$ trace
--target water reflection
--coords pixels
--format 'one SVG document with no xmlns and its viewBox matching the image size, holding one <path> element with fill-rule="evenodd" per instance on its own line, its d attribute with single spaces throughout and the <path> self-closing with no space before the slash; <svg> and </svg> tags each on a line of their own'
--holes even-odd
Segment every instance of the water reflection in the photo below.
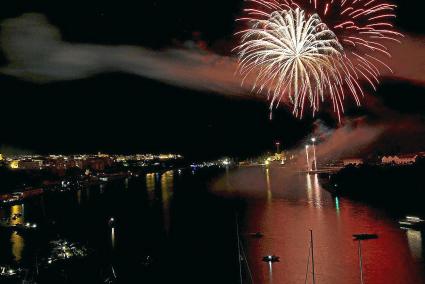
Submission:
<svg viewBox="0 0 425 284">
<path fill-rule="evenodd" d="M 16 232 L 13 232 L 10 237 L 10 241 L 12 245 L 11 250 L 12 248 L 12 254 L 14 258 L 15 261 L 18 262 L 22 259 L 22 254 L 24 247 L 25 243 L 23 237 Z M 9 219 L 11 224 L 13 225 L 24 224 L 25 220 L 24 219 L 24 204 L 17 204 L 19 205 L 15 205 L 11 206 L 10 211 Z"/>
<path fill-rule="evenodd" d="M 24 247 L 25 243 L 23 237 L 18 234 L 17 232 L 14 232 L 11 234 L 10 241 L 12 245 L 12 255 L 14 256 L 14 260 L 17 262 L 19 262 L 22 258 L 22 254 Z"/>
<path fill-rule="evenodd" d="M 90 188 L 86 188 L 85 191 L 86 195 L 86 199 L 87 201 L 90 200 Z"/>
<path fill-rule="evenodd" d="M 340 204 L 339 197 L 335 197 L 335 204 L 336 212 L 339 213 L 340 211 Z"/>
<path fill-rule="evenodd" d="M 170 199 L 173 193 L 174 173 L 172 170 L 166 172 L 161 175 L 161 188 L 162 204 L 163 210 L 164 226 L 167 231 L 169 230 L 170 222 L 169 205 Z"/>
<path fill-rule="evenodd" d="M 268 262 L 269 276 L 269 282 L 270 284 L 273 283 L 273 271 L 272 262 Z"/>
<path fill-rule="evenodd" d="M 321 207 L 322 205 L 322 199 L 321 197 L 322 189 L 319 182 L 318 174 L 311 175 L 309 174 L 305 174 L 306 178 L 306 182 L 305 186 L 307 194 L 308 203 L 314 207 Z"/>
<path fill-rule="evenodd" d="M 82 193 L 82 190 L 78 190 L 77 193 L 77 202 L 80 206 L 82 201 L 81 195 Z"/>
<path fill-rule="evenodd" d="M 146 188 L 148 195 L 149 200 L 154 200 L 155 196 L 155 174 L 153 173 L 148 173 L 145 178 L 146 180 Z"/>
<path fill-rule="evenodd" d="M 361 232 L 377 233 L 380 237 L 377 241 L 364 243 L 363 257 L 364 261 L 365 283 L 417 284 L 425 282 L 423 267 L 419 265 L 417 259 L 422 253 L 420 232 L 408 232 L 407 239 L 404 232 L 398 228 L 396 220 L 391 219 L 385 211 L 375 209 L 364 204 L 333 196 L 321 187 L 319 176 L 302 174 L 287 168 L 279 168 L 271 166 L 265 173 L 263 168 L 240 168 L 228 177 L 230 184 L 245 198 L 247 205 L 243 232 L 252 232 L 261 231 L 265 236 L 259 240 L 246 239 L 249 260 L 253 265 L 254 283 L 268 283 L 272 275 L 274 283 L 303 283 L 305 279 L 309 240 L 309 229 L 313 230 L 315 237 L 315 267 L 317 283 L 336 284 L 359 284 L 359 270 L 357 244 L 352 241 L 352 235 Z M 273 264 L 272 269 L 260 261 L 262 257 L 271 253 L 280 256 L 280 262 Z M 264 187 L 272 193 L 264 194 Z M 415 252 L 412 258 L 411 250 Z M 263 197 L 262 201 L 257 197 Z"/>
<path fill-rule="evenodd" d="M 412 256 L 416 259 L 421 260 L 422 258 L 422 233 L 421 231 L 411 230 L 410 229 L 406 231 L 406 232 L 408 243 Z"/>
<path fill-rule="evenodd" d="M 225 179 L 226 186 L 226 190 L 230 191 L 231 190 L 231 186 L 229 180 L 229 168 L 230 167 L 226 166 Z M 179 169 L 179 173 L 180 175 L 180 171 Z"/>
<path fill-rule="evenodd" d="M 313 179 L 313 189 L 315 197 L 315 204 L 317 207 L 321 207 L 322 205 L 322 199 L 321 197 L 322 189 L 319 183 L 318 174 L 314 174 Z"/>
<path fill-rule="evenodd" d="M 13 205 L 11 208 L 10 214 L 9 218 L 12 225 L 23 224 L 25 220 L 24 219 L 24 205 L 22 204 L 18 204 L 20 205 Z"/>
<path fill-rule="evenodd" d="M 272 198 L 272 194 L 270 180 L 270 172 L 269 168 L 266 168 L 266 177 L 267 193 L 267 198 L 268 202 L 271 202 Z"/>
<path fill-rule="evenodd" d="M 111 229 L 111 244 L 113 250 L 115 247 L 115 229 L 113 226 Z"/>
<path fill-rule="evenodd" d="M 307 195 L 309 203 L 312 204 L 314 202 L 312 192 L 313 191 L 312 186 L 311 175 L 308 174 L 304 175 L 306 176 L 306 183 Z"/>
<path fill-rule="evenodd" d="M 85 189 L 62 193 L 51 192 L 25 200 L 25 206 L 21 205 L 7 206 L 0 208 L 0 218 L 10 219 L 15 223 L 37 222 L 40 226 L 37 230 L 29 231 L 19 230 L 19 234 L 11 231 L 0 229 L 0 264 L 15 265 L 17 260 L 23 267 L 34 267 L 35 255 L 40 255 L 40 263 L 44 262 L 44 256 L 47 251 L 49 241 L 58 238 L 75 241 L 86 245 L 95 253 L 92 259 L 101 265 L 109 261 L 117 263 L 118 269 L 131 272 L 138 276 L 142 258 L 147 254 L 151 255 L 162 255 L 163 245 L 165 240 L 164 229 L 169 230 L 170 224 L 170 203 L 174 196 L 174 186 L 180 185 L 179 181 L 186 186 L 190 186 L 191 174 L 183 172 L 180 177 L 172 171 L 161 173 L 148 174 L 134 180 L 130 179 L 129 189 L 125 190 L 126 182 L 115 182 L 107 184 L 104 195 L 99 195 L 99 185 L 93 185 Z M 106 222 L 111 216 L 124 221 L 118 223 L 117 227 L 107 226 Z M 134 207 L 141 203 L 143 214 L 135 213 Z M 146 190 L 152 198 L 149 202 Z M 147 268 L 139 275 L 146 274 Z M 87 198 L 90 193 L 92 198 Z"/>
</svg>

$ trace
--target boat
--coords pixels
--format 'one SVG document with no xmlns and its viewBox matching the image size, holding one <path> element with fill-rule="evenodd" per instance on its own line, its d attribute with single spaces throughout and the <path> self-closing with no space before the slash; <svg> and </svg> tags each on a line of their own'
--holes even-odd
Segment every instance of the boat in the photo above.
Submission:
<svg viewBox="0 0 425 284">
<path fill-rule="evenodd" d="M 271 255 L 266 255 L 268 256 L 264 256 L 262 260 L 265 262 L 278 262 L 280 261 L 280 257 L 279 256 Z"/>
<path fill-rule="evenodd" d="M 113 228 L 114 226 L 115 228 L 116 222 L 116 221 L 112 216 L 108 222 L 109 227 Z"/>
<path fill-rule="evenodd" d="M 378 235 L 376 234 L 353 234 L 353 239 L 356 240 L 368 240 L 377 239 L 378 237 Z"/>
<path fill-rule="evenodd" d="M 406 216 L 405 219 L 399 220 L 399 224 L 401 229 L 406 229 L 421 230 L 425 229 L 425 220 L 415 216 Z"/>
<path fill-rule="evenodd" d="M 0 282 L 3 283 L 3 281 L 15 281 L 21 279 L 21 278 L 23 271 L 22 269 L 16 269 L 9 266 L 0 266 Z"/>
<path fill-rule="evenodd" d="M 4 219 L 0 220 L 0 228 L 8 229 L 16 231 L 32 231 L 37 229 L 38 227 L 39 226 L 35 223 L 31 223 L 27 222 L 22 224 L 15 224 L 11 223 L 8 219 Z"/>
<path fill-rule="evenodd" d="M 0 202 L 6 205 L 10 205 L 18 203 L 22 201 L 23 199 L 23 195 L 20 193 L 9 193 L 11 194 L 6 194 L 0 195 Z"/>
<path fill-rule="evenodd" d="M 0 194 L 0 203 L 2 203 L 5 205 L 11 205 L 19 203 L 28 198 L 29 198 L 43 194 L 44 190 L 41 188 L 26 188 L 22 191 L 17 192 L 2 194 Z"/>
<path fill-rule="evenodd" d="M 59 264 L 64 263 L 71 261 L 82 259 L 88 256 L 88 250 L 84 246 L 61 239 L 62 240 L 51 241 L 50 244 L 51 250 L 47 259 L 47 264 L 50 265 L 54 264 L 59 263 Z"/>
<path fill-rule="evenodd" d="M 152 257 L 148 255 L 149 256 L 147 256 L 143 259 L 142 264 L 144 267 L 148 267 L 152 265 L 153 263 L 153 259 Z"/>
<path fill-rule="evenodd" d="M 256 232 L 254 233 L 250 233 L 249 235 L 253 238 L 261 238 L 265 235 L 260 232 Z"/>
<path fill-rule="evenodd" d="M 18 283 L 23 284 L 36 284 L 33 277 L 29 269 L 20 268 L 16 268 L 9 266 L 1 266 L 0 264 L 0 283 L 5 283 L 3 284 L 9 283 L 14 284 Z"/>
</svg>

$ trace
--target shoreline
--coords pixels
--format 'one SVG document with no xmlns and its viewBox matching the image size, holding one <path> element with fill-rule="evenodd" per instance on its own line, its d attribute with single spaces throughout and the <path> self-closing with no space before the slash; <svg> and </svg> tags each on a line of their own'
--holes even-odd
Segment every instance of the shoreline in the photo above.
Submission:
<svg viewBox="0 0 425 284">
<path fill-rule="evenodd" d="M 425 215 L 425 210 L 423 203 L 425 200 L 425 187 L 422 180 L 425 169 L 425 164 L 422 162 L 416 164 L 406 165 L 389 165 L 383 166 L 373 165 L 351 166 L 344 167 L 336 173 L 319 175 L 323 188 L 333 195 L 337 196 L 346 197 L 355 201 L 365 202 L 369 205 L 390 210 L 399 213 L 408 214 L 418 214 Z"/>
</svg>

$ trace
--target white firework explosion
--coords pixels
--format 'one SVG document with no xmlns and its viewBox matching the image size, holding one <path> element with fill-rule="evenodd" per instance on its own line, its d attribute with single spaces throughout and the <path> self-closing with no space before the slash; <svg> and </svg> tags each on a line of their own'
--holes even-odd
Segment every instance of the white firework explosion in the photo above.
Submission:
<svg viewBox="0 0 425 284">
<path fill-rule="evenodd" d="M 244 78 L 255 72 L 256 79 L 252 89 L 262 94 L 265 89 L 271 102 L 270 109 L 279 105 L 286 95 L 293 106 L 293 112 L 295 116 L 302 117 L 307 98 L 314 113 L 318 111 L 320 103 L 329 95 L 333 103 L 335 111 L 339 114 L 343 107 L 342 102 L 344 95 L 343 85 L 348 84 L 358 104 L 359 102 L 356 89 L 360 89 L 356 81 L 350 74 L 349 69 L 344 60 L 344 51 L 336 36 L 321 20 L 317 14 L 307 16 L 304 11 L 298 8 L 294 9 L 289 8 L 286 10 L 275 11 L 269 14 L 257 11 L 263 19 L 249 18 L 250 28 L 241 31 L 241 44 L 237 47 L 240 63 L 240 72 Z"/>
</svg>

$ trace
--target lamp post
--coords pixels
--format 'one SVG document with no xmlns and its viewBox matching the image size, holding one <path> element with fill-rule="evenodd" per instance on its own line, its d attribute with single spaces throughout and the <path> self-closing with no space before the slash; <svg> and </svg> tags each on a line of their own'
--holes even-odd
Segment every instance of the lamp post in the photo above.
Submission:
<svg viewBox="0 0 425 284">
<path fill-rule="evenodd" d="M 308 152 L 309 150 L 309 145 L 306 145 L 305 147 L 306 153 L 307 167 L 307 171 L 310 171 L 309 154 Z"/>
<path fill-rule="evenodd" d="M 280 149 L 280 142 L 279 141 L 275 143 L 276 147 L 276 153 L 279 153 Z"/>
<path fill-rule="evenodd" d="M 317 164 L 316 155 L 316 151 L 315 146 L 316 138 L 313 137 L 311 140 L 313 144 L 313 153 L 314 165 L 314 169 L 317 170 Z"/>
</svg>

